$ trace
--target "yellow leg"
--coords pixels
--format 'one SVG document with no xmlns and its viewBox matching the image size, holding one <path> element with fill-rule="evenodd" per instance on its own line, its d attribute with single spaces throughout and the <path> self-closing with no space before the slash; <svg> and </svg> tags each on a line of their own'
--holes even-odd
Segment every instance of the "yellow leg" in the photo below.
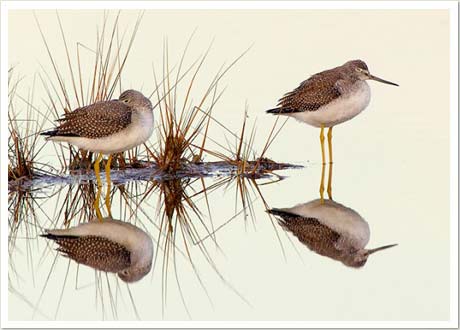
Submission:
<svg viewBox="0 0 460 330">
<path fill-rule="evenodd" d="M 325 158 L 324 141 L 325 140 L 324 133 L 324 127 L 322 124 L 320 132 L 321 153 L 322 155 L 322 163 L 324 166 L 325 162 Z"/>
<path fill-rule="evenodd" d="M 102 154 L 99 154 L 96 159 L 94 164 L 94 168 L 97 184 L 98 187 L 102 187 L 102 183 L 100 177 L 100 162 L 102 159 Z"/>
<path fill-rule="evenodd" d="M 328 197 L 332 200 L 332 169 L 333 165 L 331 162 L 329 165 L 328 181 L 327 188 Z"/>
<path fill-rule="evenodd" d="M 111 203 L 110 199 L 111 189 L 110 167 L 112 159 L 112 155 L 109 155 L 105 168 L 106 177 L 107 185 L 107 193 L 105 197 L 105 204 L 107 208 L 108 214 L 109 217 L 112 218 L 111 211 Z"/>
<path fill-rule="evenodd" d="M 102 215 L 99 208 L 99 203 L 101 192 L 102 187 L 102 183 L 100 177 L 100 162 L 102 158 L 102 154 L 99 154 L 96 159 L 95 161 L 94 168 L 97 184 L 97 191 L 96 198 L 94 202 L 94 206 L 98 220 L 102 222 Z"/>
<path fill-rule="evenodd" d="M 328 133 L 327 135 L 328 139 L 328 143 L 329 159 L 329 164 L 331 164 L 333 163 L 332 152 L 332 128 L 334 127 L 329 127 Z"/>
<path fill-rule="evenodd" d="M 97 189 L 96 198 L 94 203 L 94 207 L 97 217 L 97 219 L 101 222 L 103 222 L 103 219 L 102 214 L 99 207 L 99 202 L 101 194 L 102 187 L 100 186 L 98 186 Z"/>
<path fill-rule="evenodd" d="M 324 180 L 325 168 L 325 164 L 322 164 L 321 180 L 320 184 L 320 188 L 319 188 L 321 203 L 324 203 Z"/>
<path fill-rule="evenodd" d="M 332 148 L 332 128 L 334 127 L 329 127 L 328 134 L 327 133 L 328 141 L 329 161 L 329 169 L 328 180 L 327 191 L 329 199 L 332 199 L 332 172 L 333 162 L 333 158 L 332 153 L 333 155 Z"/>
</svg>

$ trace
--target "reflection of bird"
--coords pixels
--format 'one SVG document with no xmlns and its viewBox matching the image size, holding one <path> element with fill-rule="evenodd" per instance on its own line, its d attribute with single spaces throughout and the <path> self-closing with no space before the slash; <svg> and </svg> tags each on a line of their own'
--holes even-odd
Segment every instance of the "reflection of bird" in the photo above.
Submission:
<svg viewBox="0 0 460 330">
<path fill-rule="evenodd" d="M 367 66 L 362 60 L 354 60 L 348 62 L 341 66 L 315 74 L 308 79 L 301 83 L 299 87 L 286 94 L 279 100 L 278 107 L 267 111 L 269 113 L 277 115 L 287 115 L 295 118 L 310 125 L 321 128 L 320 136 L 322 156 L 322 162 L 325 163 L 324 144 L 324 127 L 329 127 L 328 136 L 329 156 L 329 160 L 332 164 L 332 127 L 349 120 L 356 116 L 368 106 L 370 99 L 370 88 L 365 80 L 373 80 L 392 85 L 399 86 L 397 84 L 381 79 L 370 74 Z"/>
<path fill-rule="evenodd" d="M 93 221 L 79 225 L 73 228 L 65 229 L 46 230 L 46 234 L 40 236 L 56 241 L 59 246 L 58 251 L 77 262 L 105 272 L 115 272 L 124 282 L 134 282 L 140 280 L 151 270 L 153 254 L 153 244 L 149 235 L 134 225 L 120 221 L 106 218 L 103 222 Z"/>
<path fill-rule="evenodd" d="M 378 251 L 392 247 L 396 245 L 388 245 L 373 249 L 365 249 L 370 237 L 370 232 L 368 224 L 358 213 L 351 209 L 331 200 L 323 200 L 318 199 L 307 203 L 298 205 L 291 208 L 277 209 L 272 209 L 267 212 L 279 217 L 279 222 L 286 230 L 291 232 L 304 244 L 311 250 L 321 255 L 340 261 L 348 266 L 355 267 L 362 267 L 366 262 L 369 255 Z"/>
<path fill-rule="evenodd" d="M 59 142 L 67 142 L 85 150 L 99 153 L 94 166 L 98 185 L 101 186 L 99 174 L 99 164 L 102 158 L 102 154 L 110 154 L 105 170 L 108 181 L 110 180 L 110 165 L 112 154 L 130 149 L 144 143 L 151 135 L 153 131 L 153 108 L 150 100 L 141 93 L 134 90 L 127 90 L 121 94 L 118 100 L 103 101 L 79 108 L 65 115 L 60 121 L 60 125 L 54 129 L 40 134 L 48 136 L 47 140 Z"/>
</svg>

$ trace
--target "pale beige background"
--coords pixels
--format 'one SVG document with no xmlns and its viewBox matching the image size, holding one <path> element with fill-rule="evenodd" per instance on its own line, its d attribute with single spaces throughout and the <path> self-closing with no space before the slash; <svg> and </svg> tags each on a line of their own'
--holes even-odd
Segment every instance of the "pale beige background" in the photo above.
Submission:
<svg viewBox="0 0 460 330">
<path fill-rule="evenodd" d="M 228 63 L 253 43 L 252 49 L 222 81 L 227 89 L 214 115 L 233 129 L 239 129 L 245 102 L 249 103 L 249 118 L 257 121 L 259 148 L 274 120 L 263 111 L 275 106 L 278 98 L 312 74 L 357 58 L 365 60 L 373 74 L 400 84 L 399 88 L 371 82 L 372 96 L 371 104 L 363 114 L 335 129 L 334 198 L 357 211 L 369 222 L 371 232 L 370 247 L 399 242 L 398 247 L 373 257 L 363 269 L 355 270 L 314 254 L 292 239 L 301 259 L 285 238 L 286 260 L 282 256 L 276 237 L 259 201 L 256 207 L 258 214 L 256 228 L 235 222 L 218 237 L 226 257 L 216 252 L 214 258 L 222 273 L 251 302 L 252 308 L 245 305 L 209 269 L 203 271 L 213 302 L 213 309 L 188 268 L 182 274 L 193 320 L 445 320 L 449 318 L 449 49 L 449 20 L 447 11 L 409 10 L 328 11 L 324 10 L 246 11 L 221 11 L 146 11 L 125 72 L 123 86 L 151 91 L 153 87 L 152 62 L 159 68 L 161 62 L 163 37 L 168 36 L 171 55 L 178 59 L 191 32 L 198 28 L 190 50 L 190 60 L 204 51 L 215 36 L 215 42 L 200 81 L 205 87 L 223 62 Z M 320 172 L 319 160 L 318 130 L 290 120 L 268 154 L 272 159 L 306 164 L 306 170 L 286 173 L 289 179 L 262 189 L 271 207 L 287 207 L 316 198 Z M 51 69 L 31 11 L 17 12 L 9 15 L 9 61 L 29 83 L 41 64 Z M 96 25 L 101 23 L 101 11 L 59 11 L 69 40 L 94 45 Z M 72 283 L 65 293 L 58 319 L 101 319 L 100 310 L 94 308 L 94 289 L 74 291 Z M 131 287 L 142 319 L 161 319 L 160 284 L 156 276 Z M 50 11 L 36 11 L 51 48 L 61 52 L 60 65 L 64 68 L 65 60 L 55 13 Z M 62 261 L 55 276 L 56 290 L 49 289 L 40 306 L 49 316 L 54 314 L 67 263 Z M 35 277 L 36 285 L 27 280 L 19 287 L 33 303 L 37 301 L 49 268 L 45 267 Z M 15 295 L 10 295 L 9 308 L 10 319 L 21 320 L 31 318 L 31 309 Z M 164 319 L 187 319 L 176 291 L 172 286 Z M 233 212 L 232 192 L 226 200 L 219 191 L 213 201 L 215 210 L 222 210 L 222 219 L 227 219 Z M 137 12 L 122 12 L 121 26 L 133 26 Z M 119 318 L 133 318 L 127 296 L 127 308 L 120 308 Z M 53 157 L 53 149 L 47 149 L 41 159 Z M 90 281 L 94 273 L 88 271 Z"/>
</svg>

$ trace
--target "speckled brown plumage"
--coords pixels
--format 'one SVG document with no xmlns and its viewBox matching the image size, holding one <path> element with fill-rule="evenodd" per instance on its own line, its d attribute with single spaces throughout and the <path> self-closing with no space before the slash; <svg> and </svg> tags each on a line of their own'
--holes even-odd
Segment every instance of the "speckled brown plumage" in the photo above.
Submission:
<svg viewBox="0 0 460 330">
<path fill-rule="evenodd" d="M 290 232 L 297 237 L 299 241 L 305 245 L 311 250 L 316 253 L 342 262 L 348 257 L 349 253 L 337 249 L 335 245 L 337 241 L 341 238 L 340 234 L 328 227 L 322 224 L 316 218 L 305 218 L 282 210 L 272 209 L 269 212 L 279 217 L 279 222 L 282 227 Z"/>
<path fill-rule="evenodd" d="M 312 75 L 310 78 L 302 82 L 297 88 L 292 91 L 287 93 L 279 100 L 277 108 L 269 110 L 266 112 L 277 114 L 310 111 L 314 111 L 340 97 L 343 93 L 347 86 L 353 83 L 357 80 L 353 81 L 351 76 L 346 74 L 347 70 L 352 66 L 356 66 L 361 68 L 367 70 L 367 65 L 362 61 L 361 60 L 350 61 L 341 66 Z"/>
<path fill-rule="evenodd" d="M 132 108 L 121 101 L 115 100 L 98 102 L 78 109 L 64 115 L 64 118 L 59 119 L 60 125 L 45 135 L 54 136 L 71 136 L 91 138 L 100 138 L 108 136 L 118 132 L 127 127 L 131 122 Z"/>
<path fill-rule="evenodd" d="M 126 248 L 119 244 L 102 237 L 89 235 L 80 237 L 67 235 L 58 236 L 49 233 L 42 236 L 55 241 L 60 247 L 56 249 L 67 257 L 77 262 L 105 272 L 112 272 L 116 273 L 130 266 L 130 253 Z"/>
</svg>

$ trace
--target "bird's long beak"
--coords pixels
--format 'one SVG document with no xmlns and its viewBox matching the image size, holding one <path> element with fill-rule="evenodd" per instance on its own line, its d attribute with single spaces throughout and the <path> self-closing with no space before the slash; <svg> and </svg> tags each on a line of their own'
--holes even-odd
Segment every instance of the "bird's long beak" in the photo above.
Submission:
<svg viewBox="0 0 460 330">
<path fill-rule="evenodd" d="M 371 249 L 367 251 L 367 255 L 370 255 L 376 252 L 390 248 L 399 245 L 397 244 L 390 244 L 392 245 L 388 245 L 372 249 Z"/>
<path fill-rule="evenodd" d="M 400 86 L 398 84 L 388 81 L 372 75 L 373 74 L 369 74 L 369 79 L 377 81 L 383 83 L 392 85 L 396 86 Z"/>
</svg>

